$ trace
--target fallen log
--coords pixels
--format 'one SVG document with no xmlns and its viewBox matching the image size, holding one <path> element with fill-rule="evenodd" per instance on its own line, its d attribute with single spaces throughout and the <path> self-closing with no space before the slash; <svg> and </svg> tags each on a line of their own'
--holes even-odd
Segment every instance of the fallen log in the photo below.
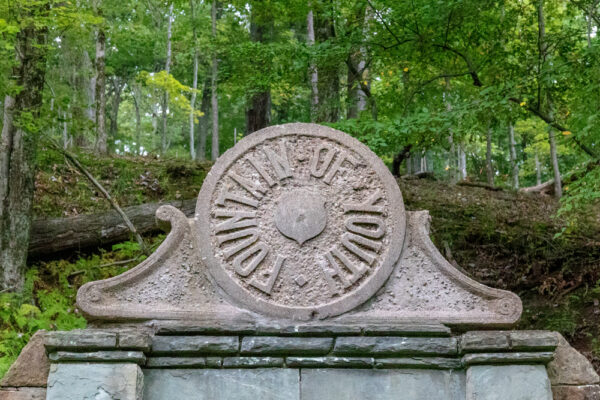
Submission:
<svg viewBox="0 0 600 400">
<path fill-rule="evenodd" d="M 475 187 L 481 188 L 492 191 L 500 191 L 504 190 L 500 187 L 495 186 L 482 182 L 476 182 L 463 180 L 463 181 L 456 182 L 458 186 Z"/>
<path fill-rule="evenodd" d="M 46 219 L 37 220 L 33 222 L 28 253 L 30 259 L 46 257 L 56 253 L 94 248 L 130 239 L 131 233 L 129 229 L 118 212 L 113 210 L 105 213 L 87 214 L 64 218 Z M 160 230 L 155 222 L 155 212 L 162 205 L 171 205 L 179 209 L 189 217 L 194 215 L 196 199 L 178 200 L 161 203 L 147 203 L 140 205 L 123 208 L 124 212 L 136 228 L 139 233 L 149 233 Z"/>
</svg>

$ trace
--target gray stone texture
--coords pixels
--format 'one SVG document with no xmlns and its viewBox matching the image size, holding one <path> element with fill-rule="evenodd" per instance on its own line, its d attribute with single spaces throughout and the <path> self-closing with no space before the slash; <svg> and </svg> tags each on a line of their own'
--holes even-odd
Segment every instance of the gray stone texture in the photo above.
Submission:
<svg viewBox="0 0 600 400">
<path fill-rule="evenodd" d="M 299 400 L 299 371 L 295 369 L 263 368 L 265 369 L 206 369 L 202 370 L 170 369 L 166 370 L 154 369 L 145 371 L 145 381 L 144 400 L 284 400 Z"/>
<path fill-rule="evenodd" d="M 118 347 L 121 349 L 129 349 L 136 350 L 149 351 L 151 347 L 151 337 L 149 333 L 131 330 L 118 331 Z"/>
<path fill-rule="evenodd" d="M 0 386 L 19 387 L 46 387 L 50 364 L 44 346 L 44 339 L 46 332 L 41 330 L 33 335 L 26 346 L 23 349 L 15 362 L 13 363 L 0 382 Z"/>
<path fill-rule="evenodd" d="M 432 357 L 414 357 L 394 358 L 383 358 L 375 360 L 375 367 L 382 369 L 412 368 L 415 369 L 419 368 L 426 369 L 462 369 L 462 364 L 460 359 L 454 358 Z"/>
<path fill-rule="evenodd" d="M 552 386 L 553 400 L 596 400 L 600 399 L 600 385 L 593 385 L 573 386 L 562 385 L 558 386 Z"/>
<path fill-rule="evenodd" d="M 469 331 L 462 335 L 460 342 L 461 353 L 484 352 L 521 351 L 536 351 L 553 350 L 558 346 L 558 341 L 554 333 L 549 331 Z"/>
<path fill-rule="evenodd" d="M 504 366 L 488 365 L 481 365 L 467 368 L 466 387 L 466 400 L 552 400 L 552 395 L 550 383 L 544 365 L 508 365 Z"/>
<path fill-rule="evenodd" d="M 372 368 L 374 364 L 374 359 L 366 357 L 286 357 L 286 364 L 288 367 L 307 368 Z"/>
<path fill-rule="evenodd" d="M 80 352 L 71 352 L 59 351 L 48 354 L 51 362 L 85 361 L 96 362 L 129 362 L 137 364 L 143 364 L 146 362 L 146 358 L 143 352 L 137 351 L 130 351 L 117 350 L 113 351 Z"/>
<path fill-rule="evenodd" d="M 46 388 L 30 387 L 20 387 L 16 388 L 0 388 L 0 400 L 46 400 Z"/>
<path fill-rule="evenodd" d="M 531 351 L 554 350 L 558 345 L 558 340 L 556 334 L 550 331 L 509 331 L 509 338 L 511 346 L 511 350 L 522 351 Z"/>
<path fill-rule="evenodd" d="M 207 362 L 206 358 L 202 357 L 149 357 L 146 363 L 146 368 L 203 368 L 207 366 Z M 220 366 L 220 357 L 219 359 L 219 368 Z"/>
<path fill-rule="evenodd" d="M 376 370 L 352 369 L 348 370 L 332 369 L 301 369 L 301 400 L 351 400 L 366 399 L 389 400 L 464 400 L 464 373 L 450 371 L 418 370 Z"/>
<path fill-rule="evenodd" d="M 250 368 L 273 367 L 284 367 L 284 359 L 279 357 L 223 357 L 222 364 L 223 368 Z"/>
<path fill-rule="evenodd" d="M 47 400 L 134 400 L 142 400 L 144 377 L 142 372 L 138 365 L 134 364 L 114 363 L 63 363 L 52 365 L 48 379 Z"/>
<path fill-rule="evenodd" d="M 47 350 L 51 352 L 58 348 L 65 350 L 88 350 L 113 349 L 117 347 L 117 333 L 101 330 L 96 330 L 91 329 L 87 330 L 75 330 L 66 332 L 62 331 L 55 331 L 46 333 L 45 338 L 45 345 Z"/>
<path fill-rule="evenodd" d="M 548 364 L 548 374 L 553 385 L 590 385 L 600 383 L 600 378 L 587 358 L 571 347 L 561 334 L 555 333 L 558 340 L 559 344 L 555 351 L 555 356 L 553 361 Z"/>
<path fill-rule="evenodd" d="M 511 352 L 509 353 L 480 353 L 466 354 L 462 359 L 463 365 L 467 366 L 471 365 L 494 364 L 548 364 L 554 357 L 554 352 Z"/>
<path fill-rule="evenodd" d="M 155 336 L 152 343 L 152 353 L 156 354 L 169 353 L 192 354 L 234 354 L 238 352 L 239 348 L 239 338 L 235 336 Z"/>
<path fill-rule="evenodd" d="M 360 355 L 364 354 L 383 355 L 454 355 L 458 353 L 456 338 L 436 338 L 414 337 L 341 337 L 336 340 L 333 353 L 337 355 Z"/>
<path fill-rule="evenodd" d="M 241 354 L 258 354 L 281 355 L 323 355 L 329 353 L 333 346 L 334 338 L 310 337 L 280 337 L 258 336 L 242 337 L 241 350 Z"/>
</svg>

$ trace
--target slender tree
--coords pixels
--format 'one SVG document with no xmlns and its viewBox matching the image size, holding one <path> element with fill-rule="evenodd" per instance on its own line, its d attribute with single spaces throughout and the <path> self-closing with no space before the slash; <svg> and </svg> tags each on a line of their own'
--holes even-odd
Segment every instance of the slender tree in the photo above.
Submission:
<svg viewBox="0 0 600 400">
<path fill-rule="evenodd" d="M 106 38 L 104 28 L 100 27 L 97 32 L 96 37 L 96 57 L 95 61 L 96 71 L 96 87 L 95 91 L 96 103 L 96 151 L 102 154 L 107 154 L 108 150 L 107 144 L 108 140 L 105 120 L 106 116 L 106 79 L 105 66 Z M 98 6 L 97 14 L 102 17 L 102 10 Z"/>
<path fill-rule="evenodd" d="M 216 41 L 217 35 L 217 0 L 213 0 L 211 10 L 211 28 L 213 44 L 211 78 L 211 97 L 212 119 L 212 132 L 211 155 L 212 162 L 214 161 L 220 156 L 219 145 L 219 111 L 217 86 L 218 70 L 218 65 Z"/>
<path fill-rule="evenodd" d="M 195 105 L 197 93 L 198 79 L 198 51 L 196 26 L 194 0 L 190 0 L 191 19 L 194 51 L 193 62 L 192 93 L 190 102 L 189 125 L 189 141 L 190 155 L 192 160 L 196 160 L 195 131 L 194 133 L 195 121 Z"/>
</svg>

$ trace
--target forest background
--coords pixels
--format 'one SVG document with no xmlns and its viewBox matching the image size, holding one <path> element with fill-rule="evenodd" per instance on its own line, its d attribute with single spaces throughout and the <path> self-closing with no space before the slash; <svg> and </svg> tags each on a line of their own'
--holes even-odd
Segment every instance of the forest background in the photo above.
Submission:
<svg viewBox="0 0 600 400">
<path fill-rule="evenodd" d="M 81 327 L 84 323 L 73 307 L 73 293 L 82 282 L 118 273 L 136 263 L 111 263 L 143 258 L 144 242 L 126 242 L 109 251 L 58 261 L 27 260 L 32 221 L 36 218 L 66 216 L 98 210 L 66 188 L 53 199 L 45 185 L 62 184 L 88 170 L 124 205 L 178 198 L 199 187 L 209 164 L 238 140 L 265 126 L 298 121 L 324 123 L 355 136 L 380 156 L 396 176 L 434 177 L 441 184 L 412 197 L 414 203 L 442 216 L 453 211 L 450 195 L 446 209 L 430 197 L 478 185 L 486 194 L 468 198 L 456 213 L 474 219 L 469 202 L 495 204 L 493 212 L 504 215 L 495 202 L 498 188 L 512 198 L 503 208 L 526 202 L 525 212 L 544 214 L 544 222 L 534 221 L 537 238 L 521 249 L 504 240 L 507 231 L 481 225 L 480 237 L 505 246 L 499 252 L 521 251 L 532 259 L 502 278 L 503 272 L 478 277 L 501 287 L 535 290 L 553 299 L 554 319 L 540 318 L 536 326 L 586 338 L 584 347 L 592 358 L 600 352 L 600 345 L 589 337 L 594 331 L 581 326 L 590 322 L 576 313 L 598 315 L 600 260 L 597 207 L 600 196 L 600 43 L 596 33 L 600 22 L 600 0 L 263 0 L 243 1 L 73 0 L 6 0 L 0 3 L 0 189 L 0 339 L 0 375 L 34 330 Z M 467 236 L 449 229 L 434 235 L 447 256 Z M 90 182 L 92 202 L 101 202 L 102 192 Z M 569 304 L 591 304 L 591 310 L 571 309 Z M 546 257 L 545 267 L 538 270 L 533 258 Z M 136 193 L 126 192 L 133 182 L 144 187 Z M 541 192 L 560 201 L 532 197 Z M 514 194 L 521 187 L 534 195 Z M 571 255 L 570 264 L 557 254 Z M 161 237 L 149 239 L 156 246 Z"/>
</svg>

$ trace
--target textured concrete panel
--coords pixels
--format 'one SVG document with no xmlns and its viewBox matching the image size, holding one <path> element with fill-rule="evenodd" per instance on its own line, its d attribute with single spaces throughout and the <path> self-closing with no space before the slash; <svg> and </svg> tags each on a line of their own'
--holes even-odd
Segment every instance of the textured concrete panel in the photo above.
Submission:
<svg viewBox="0 0 600 400">
<path fill-rule="evenodd" d="M 141 369 L 136 364 L 110 363 L 69 363 L 67 364 L 55 364 L 51 366 L 47 389 L 47 400 L 117 400 L 141 400 L 144 379 Z"/>
<path fill-rule="evenodd" d="M 206 400 L 299 400 L 299 371 L 295 369 L 286 369 L 264 368 L 262 369 L 213 369 L 199 370 L 181 369 L 159 370 L 145 370 L 145 383 L 144 400 Z"/>
<path fill-rule="evenodd" d="M 347 400 L 366 399 L 389 400 L 464 400 L 464 373 L 449 371 L 415 370 L 381 370 L 341 369 L 301 369 L 301 400 Z"/>
<path fill-rule="evenodd" d="M 552 395 L 550 383 L 546 372 L 546 368 L 542 365 L 509 365 L 503 366 L 484 365 L 471 367 L 467 370 L 466 389 L 466 400 L 552 400 Z"/>
</svg>

